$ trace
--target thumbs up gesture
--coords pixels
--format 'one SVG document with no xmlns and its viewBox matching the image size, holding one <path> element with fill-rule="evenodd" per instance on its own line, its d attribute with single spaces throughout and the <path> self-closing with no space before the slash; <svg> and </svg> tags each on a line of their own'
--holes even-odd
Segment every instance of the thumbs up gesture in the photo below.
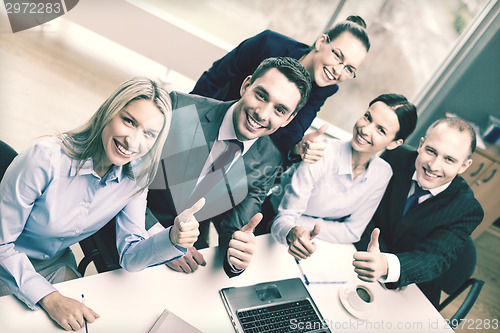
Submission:
<svg viewBox="0 0 500 333">
<path fill-rule="evenodd" d="M 311 240 L 319 234 L 321 226 L 319 223 L 316 223 L 313 229 L 309 230 L 299 226 L 296 226 L 291 229 L 287 235 L 287 241 L 289 245 L 288 251 L 292 256 L 298 260 L 305 259 L 311 256 L 315 252 L 316 248 L 316 244 Z"/>
<path fill-rule="evenodd" d="M 384 254 L 382 254 L 379 248 L 379 241 L 380 229 L 375 228 L 372 232 L 370 241 L 366 252 L 360 251 L 356 252 L 353 257 L 354 259 L 353 264 L 355 272 L 358 274 L 358 278 L 364 281 L 371 282 L 376 282 L 380 277 L 385 278 L 388 273 L 388 265 L 387 260 Z"/>
<path fill-rule="evenodd" d="M 320 142 L 320 136 L 326 132 L 329 126 L 328 124 L 325 124 L 317 130 L 311 133 L 304 135 L 301 141 L 294 146 L 292 153 L 301 157 L 304 162 L 312 164 L 320 160 L 324 154 L 324 152 L 326 145 L 322 142 Z"/>
<path fill-rule="evenodd" d="M 197 241 L 199 233 L 199 223 L 193 215 L 201 209 L 202 209 L 205 203 L 205 199 L 201 198 L 191 207 L 185 210 L 178 215 L 174 220 L 174 224 L 170 231 L 170 239 L 173 244 L 181 247 L 188 248 L 192 247 L 195 242 Z"/>
<path fill-rule="evenodd" d="M 228 254 L 228 261 L 232 267 L 233 267 L 237 270 L 243 270 L 247 268 L 253 255 L 255 248 L 255 236 L 253 233 L 254 228 L 259 224 L 263 217 L 262 213 L 257 213 L 252 218 L 249 223 L 245 225 L 239 230 L 233 233 L 232 238 L 229 243 Z"/>
<path fill-rule="evenodd" d="M 379 244 L 378 239 L 380 234 L 380 230 L 379 228 L 375 228 L 372 232 L 371 236 L 370 241 L 367 248 L 367 252 L 373 253 L 377 252 L 380 253 Z"/>
</svg>

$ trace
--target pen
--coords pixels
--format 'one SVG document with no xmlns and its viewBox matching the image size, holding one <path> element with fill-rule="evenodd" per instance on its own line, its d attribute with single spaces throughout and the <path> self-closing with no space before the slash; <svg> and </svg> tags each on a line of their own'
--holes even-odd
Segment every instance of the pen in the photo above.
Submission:
<svg viewBox="0 0 500 333">
<path fill-rule="evenodd" d="M 295 260 L 299 268 L 300 272 L 302 275 L 304 279 L 305 284 L 308 285 L 310 284 L 307 278 L 300 265 L 299 260 L 295 258 Z"/>
<path fill-rule="evenodd" d="M 87 321 L 84 316 L 85 329 L 86 333 L 88 333 Z M 82 304 L 85 305 L 85 300 L 83 292 L 81 296 L 82 298 Z"/>
</svg>

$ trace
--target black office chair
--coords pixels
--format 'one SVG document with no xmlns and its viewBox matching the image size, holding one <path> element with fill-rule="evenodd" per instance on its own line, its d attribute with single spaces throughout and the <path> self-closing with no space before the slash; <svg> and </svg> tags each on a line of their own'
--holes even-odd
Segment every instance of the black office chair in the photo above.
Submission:
<svg viewBox="0 0 500 333">
<path fill-rule="evenodd" d="M 97 272 L 101 273 L 121 268 L 119 264 L 119 257 L 116 246 L 116 240 L 115 219 L 113 219 L 109 222 L 96 233 L 81 241 L 79 243 L 85 257 L 80 262 L 78 266 L 78 272 L 83 276 L 88 265 L 93 262 L 96 268 Z"/>
<path fill-rule="evenodd" d="M 4 142 L 0 140 L 0 182 L 7 168 L 15 157 L 17 156 L 17 152 L 14 149 Z"/>
<path fill-rule="evenodd" d="M 472 240 L 469 236 L 464 247 L 455 260 L 451 264 L 449 270 L 439 278 L 441 289 L 449 296 L 438 305 L 438 311 L 441 311 L 466 290 L 470 287 L 469 291 L 465 299 L 456 312 L 448 321 L 452 329 L 455 329 L 466 316 L 476 301 L 484 284 L 484 281 L 471 277 L 474 272 L 477 260 L 476 249 Z"/>
<path fill-rule="evenodd" d="M 88 265 L 93 261 L 98 273 L 105 272 L 121 268 L 119 264 L 119 255 L 116 246 L 116 231 L 115 220 L 114 218 L 109 222 L 96 233 L 79 242 L 81 248 L 84 254 L 84 258 L 80 262 L 78 269 L 79 273 L 83 276 Z M 145 217 L 146 219 L 146 225 L 152 226 L 159 222 L 150 210 L 146 209 Z"/>
</svg>

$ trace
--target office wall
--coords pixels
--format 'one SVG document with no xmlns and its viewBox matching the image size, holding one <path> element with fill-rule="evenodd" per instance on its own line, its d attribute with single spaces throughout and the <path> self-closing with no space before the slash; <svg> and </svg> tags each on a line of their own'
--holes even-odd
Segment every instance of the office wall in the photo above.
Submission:
<svg viewBox="0 0 500 333">
<path fill-rule="evenodd" d="M 75 9 L 65 14 L 65 18 L 119 44 L 147 57 L 152 60 L 169 67 L 196 81 L 203 71 L 211 66 L 212 62 L 226 54 L 231 49 L 226 45 L 221 45 L 212 40 L 198 36 L 177 25 L 135 6 L 127 1 L 119 0 L 107 0 L 103 2 L 98 0 L 81 1 Z"/>
<path fill-rule="evenodd" d="M 438 88 L 435 96 L 421 112 L 416 130 L 408 140 L 407 143 L 413 146 L 418 145 L 419 138 L 424 134 L 427 127 L 435 120 L 443 116 L 445 111 L 452 112 L 465 119 L 475 123 L 483 130 L 487 127 L 490 113 L 500 119 L 500 16 L 496 15 L 491 25 L 488 26 L 477 42 L 468 53 L 459 63 L 457 67 L 449 76 L 442 86 Z"/>
<path fill-rule="evenodd" d="M 490 114 L 500 117 L 500 31 L 497 31 L 493 38 L 468 68 L 465 68 L 459 81 L 445 98 L 441 104 L 441 109 L 445 108 L 450 111 L 454 112 L 467 119 L 476 123 L 483 129 L 487 126 L 488 118 Z"/>
</svg>

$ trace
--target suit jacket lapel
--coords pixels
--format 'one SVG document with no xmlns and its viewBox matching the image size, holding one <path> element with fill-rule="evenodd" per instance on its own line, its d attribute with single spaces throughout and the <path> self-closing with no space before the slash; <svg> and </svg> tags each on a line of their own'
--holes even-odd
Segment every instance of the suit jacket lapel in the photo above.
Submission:
<svg viewBox="0 0 500 333">
<path fill-rule="evenodd" d="M 237 201 L 239 197 L 245 197 L 248 192 L 247 176 L 246 166 L 252 161 L 259 161 L 260 153 L 258 148 L 262 141 L 258 139 L 250 149 L 243 157 L 238 159 L 231 167 L 227 174 L 216 187 L 225 186 L 227 190 L 221 192 L 229 192 L 235 199 L 234 205 L 237 205 L 241 200 Z M 203 130 L 208 145 L 209 151 L 217 138 L 222 121 L 227 111 L 234 101 L 230 101 L 219 105 L 215 110 L 200 117 Z M 200 172 L 206 160 L 205 160 L 200 168 Z M 220 191 L 212 191 L 215 193 L 220 193 Z M 242 189 L 244 193 L 240 193 Z"/>
<path fill-rule="evenodd" d="M 232 103 L 222 103 L 201 112 L 199 112 L 199 122 L 200 126 L 199 130 L 195 135 L 198 141 L 203 141 L 203 143 L 197 142 L 197 144 L 187 149 L 191 149 L 194 153 L 190 154 L 189 158 L 186 162 L 186 175 L 183 181 L 188 181 L 195 178 L 197 180 L 207 160 L 212 147 L 218 136 L 219 130 L 225 114 Z M 199 145 L 200 149 L 196 149 L 196 145 Z"/>
<path fill-rule="evenodd" d="M 415 171 L 414 163 L 414 159 L 410 161 L 414 166 L 406 169 L 407 171 L 401 174 L 394 189 L 390 189 L 402 194 L 399 196 L 392 196 L 392 200 L 394 200 L 392 204 L 393 206 L 391 210 L 392 215 L 389 220 L 392 222 L 391 228 L 394 230 L 396 228 L 401 224 L 401 218 L 407 198 L 407 196 L 410 190 L 412 182 L 412 176 Z"/>
<path fill-rule="evenodd" d="M 249 186 L 248 183 L 253 175 L 253 171 L 262 170 L 255 164 L 261 162 L 261 154 L 259 148 L 263 141 L 259 138 L 252 146 L 248 152 L 236 161 L 227 174 L 226 181 L 230 190 L 233 201 L 235 205 L 239 204 L 247 195 Z"/>
<path fill-rule="evenodd" d="M 201 114 L 200 115 L 200 123 L 204 134 L 209 152 L 214 143 L 218 136 L 219 130 L 226 112 L 228 110 L 232 103 L 222 103 L 224 104 L 219 104 L 215 107 Z"/>
<path fill-rule="evenodd" d="M 408 228 L 415 227 L 415 224 L 422 226 L 429 222 L 429 216 L 447 206 L 459 187 L 459 183 L 458 179 L 454 179 L 454 180 L 447 189 L 436 196 L 428 199 L 411 210 L 404 216 L 401 217 L 400 222 L 396 227 L 395 235 L 397 240 L 406 232 Z M 435 224 L 435 221 L 430 222 Z"/>
<path fill-rule="evenodd" d="M 204 220 L 220 214 L 233 208 L 239 204 L 247 197 L 249 189 L 249 182 L 251 182 L 256 178 L 264 177 L 263 173 L 263 168 L 260 168 L 261 159 L 261 155 L 259 147 L 263 144 L 262 139 L 258 139 L 244 156 L 236 160 L 227 173 L 206 195 L 206 201 L 205 208 L 196 215 L 199 220 Z"/>
<path fill-rule="evenodd" d="M 175 109 L 173 112 L 172 124 L 162 156 L 165 162 L 168 187 L 177 210 L 183 209 L 196 184 L 205 163 L 209 155 L 212 146 L 217 137 L 224 116 L 227 110 L 232 103 L 215 103 L 211 104 L 207 102 L 206 104 L 198 105 L 192 104 Z M 190 133 L 186 136 L 186 131 Z"/>
</svg>

